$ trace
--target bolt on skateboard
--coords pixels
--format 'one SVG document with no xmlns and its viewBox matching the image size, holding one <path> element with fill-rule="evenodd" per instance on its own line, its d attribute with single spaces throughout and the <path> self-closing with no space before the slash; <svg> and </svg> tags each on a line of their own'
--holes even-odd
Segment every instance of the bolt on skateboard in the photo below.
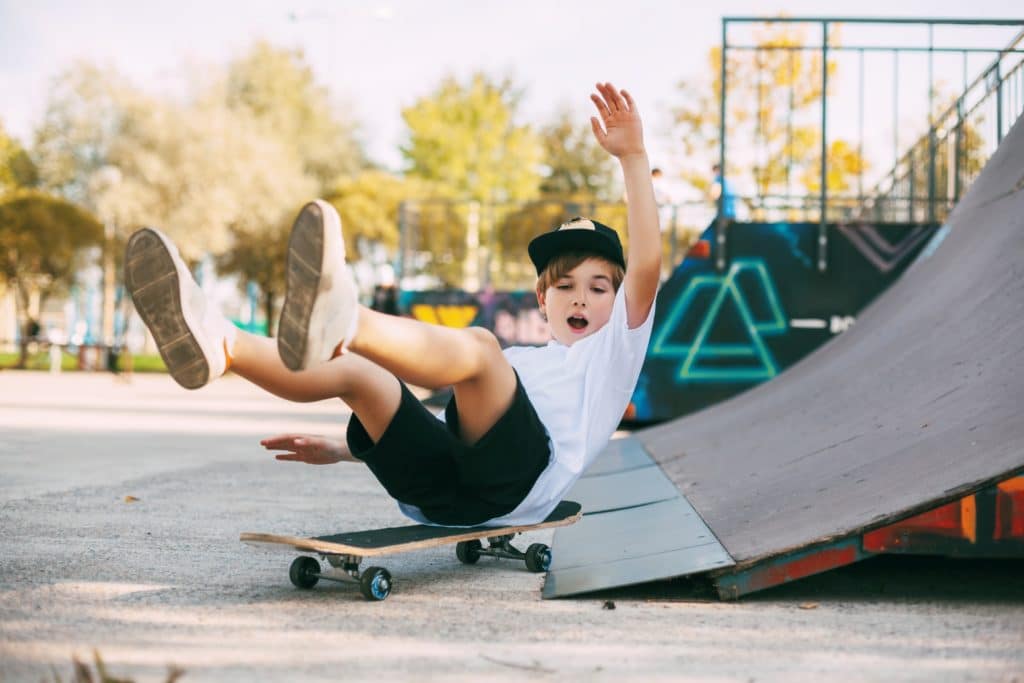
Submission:
<svg viewBox="0 0 1024 683">
<path fill-rule="evenodd" d="M 248 532 L 241 534 L 240 540 L 250 545 L 299 551 L 319 555 L 328 565 L 325 569 L 316 558 L 305 555 L 297 557 L 291 564 L 289 577 L 295 587 L 310 590 L 321 579 L 359 584 L 362 595 L 368 600 L 381 601 L 389 596 L 393 586 L 391 574 L 383 567 L 373 566 L 361 571 L 360 564 L 364 558 L 423 549 L 456 543 L 456 556 L 463 564 L 474 564 L 483 556 L 523 561 L 530 572 L 544 572 L 550 567 L 551 549 L 543 543 L 532 543 L 524 553 L 510 543 L 517 534 L 533 530 L 574 524 L 582 515 L 580 503 L 563 500 L 544 521 L 537 524 L 505 527 L 443 527 L 416 525 L 352 532 L 308 538 Z"/>
</svg>

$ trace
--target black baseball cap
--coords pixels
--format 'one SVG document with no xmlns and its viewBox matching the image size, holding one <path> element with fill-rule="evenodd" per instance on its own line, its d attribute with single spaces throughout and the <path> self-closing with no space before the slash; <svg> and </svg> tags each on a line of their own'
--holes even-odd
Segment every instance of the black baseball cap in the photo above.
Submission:
<svg viewBox="0 0 1024 683">
<path fill-rule="evenodd" d="M 551 260 L 559 254 L 571 251 L 582 251 L 595 253 L 624 268 L 626 264 L 620 238 L 615 230 L 596 221 L 580 217 L 576 217 L 551 231 L 534 238 L 528 245 L 528 252 L 539 276 Z"/>
</svg>

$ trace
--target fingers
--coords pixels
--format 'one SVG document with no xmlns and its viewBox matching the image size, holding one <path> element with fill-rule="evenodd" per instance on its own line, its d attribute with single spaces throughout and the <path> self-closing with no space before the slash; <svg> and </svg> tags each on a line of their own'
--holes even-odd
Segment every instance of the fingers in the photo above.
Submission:
<svg viewBox="0 0 1024 683">
<path fill-rule="evenodd" d="M 632 111 L 633 107 L 633 101 L 631 97 L 625 90 L 619 91 L 609 82 L 595 84 L 600 94 L 601 98 L 591 94 L 591 99 L 597 104 L 602 116 L 610 116 L 613 112 Z"/>
<path fill-rule="evenodd" d="M 612 115 L 604 100 L 596 95 L 591 94 L 590 98 L 595 105 L 602 118 L 606 119 Z M 600 86 L 597 87 L 600 91 Z"/>
<path fill-rule="evenodd" d="M 293 434 L 279 434 L 261 440 L 260 444 L 268 449 L 289 447 L 296 439 L 301 438 L 301 435 Z"/>
<path fill-rule="evenodd" d="M 314 442 L 322 437 L 315 435 L 289 434 L 281 434 L 261 439 L 260 444 L 267 449 L 293 449 L 297 446 L 306 445 Z"/>
<path fill-rule="evenodd" d="M 632 112 L 636 112 L 636 106 L 634 101 L 630 93 L 624 89 L 620 91 L 626 103 L 628 110 Z"/>
<path fill-rule="evenodd" d="M 596 117 L 591 117 L 590 120 L 592 127 L 593 132 L 595 136 L 599 143 L 603 143 L 602 142 L 607 135 L 600 123 Z"/>
</svg>

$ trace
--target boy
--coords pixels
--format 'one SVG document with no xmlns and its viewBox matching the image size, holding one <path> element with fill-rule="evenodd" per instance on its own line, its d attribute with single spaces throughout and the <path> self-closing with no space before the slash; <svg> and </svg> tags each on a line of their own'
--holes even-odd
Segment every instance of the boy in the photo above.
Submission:
<svg viewBox="0 0 1024 683">
<path fill-rule="evenodd" d="M 305 206 L 296 220 L 289 243 L 286 293 L 276 342 L 240 331 L 209 307 L 171 243 L 157 231 L 143 228 L 128 241 L 125 281 L 142 319 L 149 326 L 173 377 L 186 388 L 197 388 L 230 369 L 268 391 L 295 402 L 340 397 L 353 411 L 344 445 L 313 436 L 282 435 L 262 440 L 264 448 L 287 450 L 277 458 L 323 465 L 344 460 L 365 462 L 407 516 L 422 523 L 457 526 L 533 524 L 544 519 L 609 440 L 629 401 L 647 348 L 660 269 L 659 227 L 640 118 L 630 95 L 605 82 L 591 98 L 600 116 L 591 118 L 593 133 L 604 149 L 620 160 L 628 196 L 630 250 L 628 269 L 616 231 L 593 221 L 578 218 L 532 240 L 528 251 L 538 273 L 537 300 L 550 325 L 553 339 L 546 347 L 501 349 L 493 334 L 482 328 L 452 329 L 382 314 L 358 304 L 355 286 L 345 262 L 340 220 L 330 205 L 319 200 Z M 406 383 L 433 389 L 451 385 L 455 392 L 442 421 L 431 414 L 406 388 Z"/>
</svg>

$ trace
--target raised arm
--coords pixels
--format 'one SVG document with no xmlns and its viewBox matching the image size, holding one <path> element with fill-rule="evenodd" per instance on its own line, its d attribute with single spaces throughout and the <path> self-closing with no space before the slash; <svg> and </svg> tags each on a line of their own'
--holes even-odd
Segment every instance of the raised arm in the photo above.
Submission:
<svg viewBox="0 0 1024 683">
<path fill-rule="evenodd" d="M 599 95 L 590 95 L 601 117 L 591 117 L 593 132 L 599 144 L 621 164 L 628 203 L 628 248 L 627 265 L 624 283 L 629 327 L 634 328 L 640 325 L 647 317 L 655 297 L 660 277 L 661 253 L 659 221 L 649 162 L 643 140 L 642 123 L 634 101 L 626 90 L 616 90 L 609 82 L 596 85 Z"/>
</svg>

